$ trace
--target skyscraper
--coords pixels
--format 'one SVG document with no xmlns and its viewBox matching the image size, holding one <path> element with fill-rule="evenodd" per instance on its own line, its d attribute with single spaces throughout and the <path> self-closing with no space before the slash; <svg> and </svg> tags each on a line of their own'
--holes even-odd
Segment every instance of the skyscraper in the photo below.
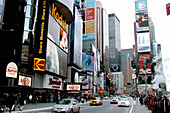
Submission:
<svg viewBox="0 0 170 113">
<path fill-rule="evenodd" d="M 109 21 L 109 66 L 111 69 L 111 71 L 114 71 L 114 69 L 113 69 L 116 64 L 119 68 L 118 70 L 121 71 L 121 44 L 120 29 L 120 21 L 117 16 L 113 13 L 108 15 Z"/>
</svg>

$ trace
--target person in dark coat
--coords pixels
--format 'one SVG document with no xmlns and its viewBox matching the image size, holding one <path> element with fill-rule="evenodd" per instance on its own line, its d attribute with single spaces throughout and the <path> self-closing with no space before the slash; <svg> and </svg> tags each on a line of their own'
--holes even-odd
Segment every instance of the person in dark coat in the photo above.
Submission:
<svg viewBox="0 0 170 113">
<path fill-rule="evenodd" d="M 24 100 L 23 96 L 20 96 L 19 99 L 19 109 L 21 112 L 24 106 Z"/>
<path fill-rule="evenodd" d="M 139 99 L 141 105 L 143 105 L 143 97 L 142 95 Z"/>
</svg>

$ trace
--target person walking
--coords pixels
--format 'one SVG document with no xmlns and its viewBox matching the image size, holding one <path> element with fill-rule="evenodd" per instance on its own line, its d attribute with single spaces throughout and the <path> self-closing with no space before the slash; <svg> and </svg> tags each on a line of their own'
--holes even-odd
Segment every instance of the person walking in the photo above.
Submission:
<svg viewBox="0 0 170 113">
<path fill-rule="evenodd" d="M 18 107 L 21 112 L 24 106 L 24 100 L 23 96 L 20 95 L 19 98 L 19 103 Z"/>
<path fill-rule="evenodd" d="M 36 95 L 35 100 L 37 106 L 38 101 L 38 97 Z"/>
<path fill-rule="evenodd" d="M 29 98 L 29 102 L 32 103 L 32 99 L 33 97 L 30 93 Z"/>
</svg>

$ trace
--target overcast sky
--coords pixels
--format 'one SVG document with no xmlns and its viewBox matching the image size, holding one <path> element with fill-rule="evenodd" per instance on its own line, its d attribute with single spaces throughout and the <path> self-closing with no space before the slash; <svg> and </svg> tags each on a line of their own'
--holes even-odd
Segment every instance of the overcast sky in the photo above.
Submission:
<svg viewBox="0 0 170 113">
<path fill-rule="evenodd" d="M 148 15 L 151 17 L 155 27 L 155 37 L 158 44 L 159 42 L 162 46 L 162 55 L 163 59 L 164 69 L 165 76 L 168 76 L 168 74 L 170 79 L 170 15 L 168 16 L 167 17 L 166 10 L 166 4 L 169 3 L 170 3 L 170 0 L 147 0 L 148 10 Z M 119 19 L 120 20 L 121 40 L 121 48 L 123 49 L 132 48 L 132 46 L 134 43 L 134 24 L 133 24 L 135 21 L 135 0 L 98 0 L 96 1 L 101 1 L 103 8 L 105 8 L 108 14 L 113 13 L 115 13 Z"/>
</svg>

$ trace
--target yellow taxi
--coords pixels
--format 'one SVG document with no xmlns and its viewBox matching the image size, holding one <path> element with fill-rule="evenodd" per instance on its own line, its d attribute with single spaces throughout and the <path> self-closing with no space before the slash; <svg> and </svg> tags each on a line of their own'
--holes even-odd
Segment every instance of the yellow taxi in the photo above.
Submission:
<svg viewBox="0 0 170 113">
<path fill-rule="evenodd" d="M 102 105 L 103 103 L 102 99 L 100 98 L 102 97 L 93 97 L 90 101 L 90 105 Z"/>
</svg>

